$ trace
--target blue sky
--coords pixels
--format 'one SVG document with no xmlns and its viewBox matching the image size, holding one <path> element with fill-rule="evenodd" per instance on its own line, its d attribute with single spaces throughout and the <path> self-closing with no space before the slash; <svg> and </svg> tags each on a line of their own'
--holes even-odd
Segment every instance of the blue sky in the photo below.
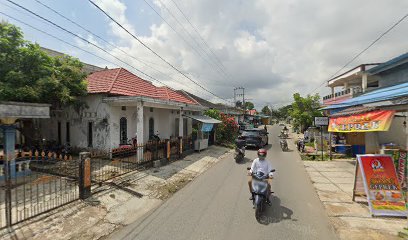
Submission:
<svg viewBox="0 0 408 240">
<path fill-rule="evenodd" d="M 97 4 L 134 33 L 147 45 L 188 76 L 209 90 L 224 98 L 232 98 L 234 87 L 244 86 L 247 94 L 259 109 L 266 104 L 278 106 L 291 101 L 293 93 L 298 92 L 304 95 L 310 93 L 349 60 L 406 13 L 408 9 L 408 0 L 394 0 L 392 4 L 382 0 L 312 0 L 308 1 L 300 0 L 250 0 L 94 0 Z M 136 68 L 174 88 L 187 90 L 207 99 L 219 102 L 224 102 L 204 91 L 172 69 L 109 20 L 86 0 L 38 0 L 77 22 L 84 27 L 119 47 L 113 48 L 65 20 L 39 4 L 36 0 L 13 0 L 20 4 L 106 49 L 110 53 Z M 344 71 L 363 63 L 382 62 L 406 52 L 408 48 L 406 37 L 408 30 L 408 20 L 405 20 L 349 66 Z M 0 0 L 0 11 L 40 28 L 69 42 L 103 57 L 140 75 L 137 71 L 123 64 L 92 46 L 32 16 L 22 10 L 16 11 L 7 7 L 13 5 L 5 0 Z M 22 28 L 26 39 L 38 43 L 42 46 L 72 55 L 85 62 L 104 67 L 113 65 L 58 41 L 1 15 L 0 19 L 8 21 Z M 181 9 L 199 33 L 198 35 L 176 6 Z M 164 22 L 146 3 L 150 4 L 168 23 Z M 318 91 L 322 96 L 329 91 L 323 86 Z M 140 77 L 155 81 L 144 76 Z"/>
</svg>

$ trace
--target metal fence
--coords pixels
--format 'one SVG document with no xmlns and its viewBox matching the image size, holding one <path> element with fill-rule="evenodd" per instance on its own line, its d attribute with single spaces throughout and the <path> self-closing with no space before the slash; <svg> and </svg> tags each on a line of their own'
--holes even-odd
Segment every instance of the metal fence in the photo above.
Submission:
<svg viewBox="0 0 408 240">
<path fill-rule="evenodd" d="M 78 160 L 73 160 L 71 156 L 65 158 L 52 153 L 43 152 L 40 154 L 29 154 L 31 155 L 18 158 L 8 164 L 4 160 L 0 166 L 0 228 L 4 228 L 49 211 L 78 199 Z"/>
<path fill-rule="evenodd" d="M 74 201 L 81 197 L 80 189 L 84 179 L 84 175 L 80 176 L 80 172 L 84 172 L 84 166 L 78 157 L 74 158 L 70 155 L 52 152 L 34 150 L 26 153 L 19 153 L 18 158 L 13 161 L 0 160 L 0 228 L 7 227 L 49 211 Z M 154 161 L 173 161 L 181 158 L 183 149 L 187 151 L 193 149 L 191 138 L 166 140 L 152 141 L 135 146 L 129 145 L 119 147 L 108 152 L 95 150 L 90 151 L 90 182 L 94 184 L 100 184 L 121 175 L 137 170 L 153 166 Z"/>
</svg>

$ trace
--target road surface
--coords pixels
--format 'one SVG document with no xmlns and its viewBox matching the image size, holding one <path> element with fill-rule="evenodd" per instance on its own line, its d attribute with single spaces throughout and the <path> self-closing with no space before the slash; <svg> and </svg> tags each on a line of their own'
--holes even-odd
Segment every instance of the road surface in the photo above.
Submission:
<svg viewBox="0 0 408 240">
<path fill-rule="evenodd" d="M 235 163 L 232 156 L 221 161 L 178 192 L 170 199 L 148 216 L 129 225 L 119 230 L 109 237 L 113 239 L 161 239 L 165 240 L 172 239 L 182 240 L 213 239 L 302 239 L 337 239 L 322 205 L 310 181 L 297 152 L 293 144 L 289 144 L 290 152 L 284 152 L 280 150 L 278 136 L 280 129 L 277 125 L 269 128 L 269 138 L 268 155 L 276 171 L 272 186 L 274 193 L 272 200 L 272 206 L 267 208 L 261 219 L 257 222 L 249 197 L 250 196 L 247 183 L 246 168 L 250 163 L 250 159 L 256 158 L 256 150 L 247 150 L 248 163 L 240 164 Z"/>
</svg>

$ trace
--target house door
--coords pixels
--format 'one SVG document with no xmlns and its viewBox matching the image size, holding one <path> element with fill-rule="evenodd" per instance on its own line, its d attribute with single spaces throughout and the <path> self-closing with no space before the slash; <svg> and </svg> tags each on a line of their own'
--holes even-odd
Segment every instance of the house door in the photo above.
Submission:
<svg viewBox="0 0 408 240">
<path fill-rule="evenodd" d="M 127 144 L 127 119 L 124 117 L 123 116 L 120 120 L 120 145 L 124 145 Z"/>
</svg>

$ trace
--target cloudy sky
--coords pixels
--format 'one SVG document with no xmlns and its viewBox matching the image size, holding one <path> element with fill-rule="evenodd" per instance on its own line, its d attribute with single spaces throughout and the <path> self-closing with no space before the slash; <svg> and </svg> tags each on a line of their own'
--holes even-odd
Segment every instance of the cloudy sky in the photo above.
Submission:
<svg viewBox="0 0 408 240">
<path fill-rule="evenodd" d="M 234 87 L 245 87 L 246 95 L 259 109 L 266 104 L 276 106 L 290 102 L 293 93 L 300 92 L 303 96 L 310 93 L 383 32 L 408 13 L 408 1 L 404 0 L 341 0 L 285 0 L 94 0 L 97 4 L 164 59 L 209 91 L 222 98 L 232 100 Z M 215 102 L 224 102 L 205 91 L 173 69 L 121 29 L 88 1 L 78 0 L 12 0 L 99 46 L 111 53 L 115 58 L 76 37 L 74 37 L 18 8 L 5 0 L 0 0 L 0 11 L 60 38 L 78 47 L 91 52 L 103 58 L 99 58 L 57 40 L 5 16 L 0 14 L 0 18 L 21 27 L 27 40 L 36 42 L 45 47 L 72 55 L 85 62 L 104 67 L 123 67 L 156 84 L 161 85 L 135 69 L 137 69 L 175 89 L 183 89 Z M 406 19 L 348 67 L 344 71 L 362 63 L 383 62 L 408 51 L 408 19 Z M 102 40 L 54 13 L 39 3 L 45 4 L 103 39 Z M 328 94 L 328 89 L 322 87 L 315 91 L 323 95 Z"/>
</svg>

